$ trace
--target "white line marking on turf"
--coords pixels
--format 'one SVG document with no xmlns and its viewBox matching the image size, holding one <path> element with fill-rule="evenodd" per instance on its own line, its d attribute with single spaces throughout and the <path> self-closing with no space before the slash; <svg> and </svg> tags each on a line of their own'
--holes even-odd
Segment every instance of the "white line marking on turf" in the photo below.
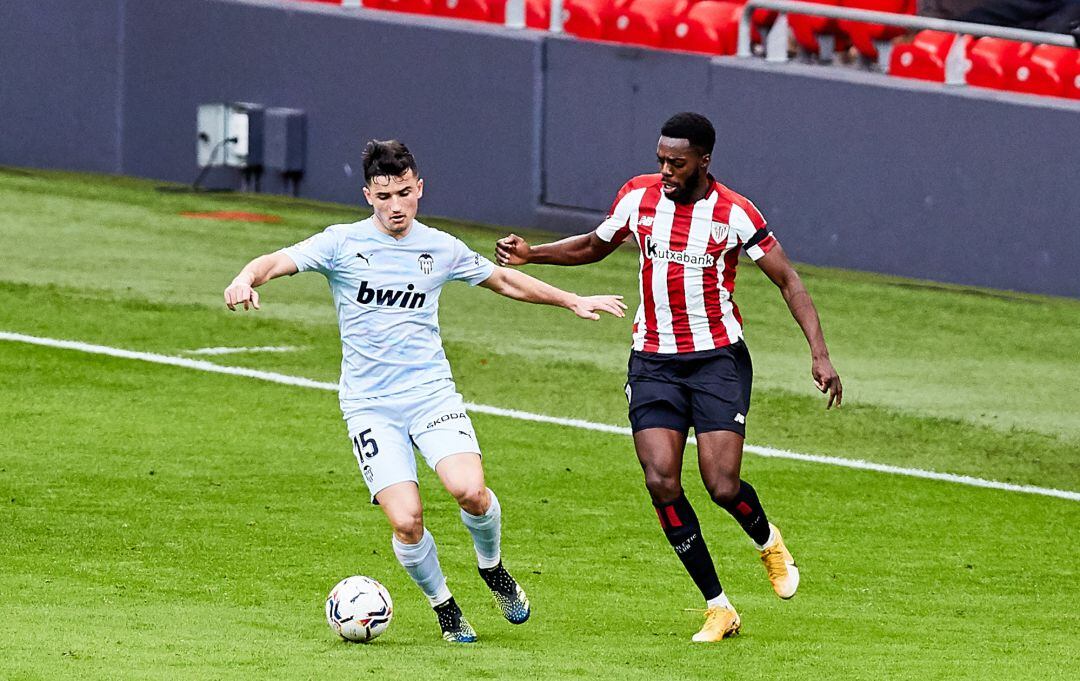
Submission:
<svg viewBox="0 0 1080 681">
<path fill-rule="evenodd" d="M 286 385 L 326 390 L 337 391 L 337 384 L 271 372 L 220 365 L 205 361 L 144 352 L 140 352 L 80 342 L 39 337 L 0 331 L 0 340 L 10 341 L 156 363 L 215 373 L 247 377 Z M 888 465 L 868 461 L 802 453 L 747 444 L 744 451 L 765 457 L 787 459 L 954 483 L 971 486 L 1054 497 L 1080 502 L 1080 492 L 1008 483 L 961 475 Z M 485 405 L 467 403 L 466 408 L 475 412 L 528 421 L 558 425 L 620 435 L 631 435 L 630 428 L 581 420 L 556 417 Z"/>
<path fill-rule="evenodd" d="M 257 346 L 253 347 L 210 347 L 181 351 L 185 354 L 196 355 L 219 355 L 249 353 L 280 353 L 293 352 L 299 350 L 299 347 L 287 346 Z"/>
<path fill-rule="evenodd" d="M 210 372 L 241 376 L 289 385 L 335 391 L 339 388 L 336 383 L 319 382 L 304 378 L 244 368 L 224 366 L 205 361 L 152 353 L 132 351 L 105 346 L 5 332 L 0 332 L 0 339 L 37 345 L 72 350 L 121 358 L 137 360 Z"/>
</svg>

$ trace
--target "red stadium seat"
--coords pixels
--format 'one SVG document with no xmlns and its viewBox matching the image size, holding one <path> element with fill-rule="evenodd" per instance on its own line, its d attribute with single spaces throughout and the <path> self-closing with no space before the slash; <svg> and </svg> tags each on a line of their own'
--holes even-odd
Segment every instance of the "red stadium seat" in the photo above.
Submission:
<svg viewBox="0 0 1080 681">
<path fill-rule="evenodd" d="M 901 77 L 913 78 L 937 82 L 945 82 L 945 62 L 957 34 L 926 30 L 916 34 L 912 42 L 896 46 L 892 51 L 889 68 L 889 74 Z"/>
<path fill-rule="evenodd" d="M 751 19 L 752 32 L 751 37 L 752 43 L 761 43 L 763 39 L 763 33 L 772 27 L 778 15 L 777 11 L 759 8 L 755 8 L 752 12 Z"/>
<path fill-rule="evenodd" d="M 905 34 L 907 29 L 882 25 L 842 20 L 838 22 L 840 29 L 850 37 L 853 45 L 861 55 L 870 60 L 879 60 L 878 45 Z M 916 14 L 916 0 L 841 0 L 841 5 L 845 7 L 901 14 Z"/>
<path fill-rule="evenodd" d="M 550 14 L 551 4 L 549 0 L 526 0 L 526 26 L 530 28 L 546 30 L 550 28 Z M 505 11 L 505 3 L 501 12 L 500 16 L 504 15 Z"/>
<path fill-rule="evenodd" d="M 433 0 L 432 9 L 434 14 L 446 17 L 479 21 L 492 22 L 496 21 L 493 5 L 501 5 L 505 8 L 505 0 Z M 505 16 L 505 9 L 500 13 Z"/>
<path fill-rule="evenodd" d="M 669 48 L 715 55 L 732 55 L 736 53 L 737 46 L 738 23 L 744 6 L 736 2 L 726 2 L 718 0 L 701 0 L 690 7 L 685 17 L 673 24 L 666 32 L 664 46 Z"/>
<path fill-rule="evenodd" d="M 1072 72 L 1074 74 L 1071 79 L 1064 80 L 1063 96 L 1075 99 L 1080 99 L 1080 50 L 1076 50 L 1076 58 Z"/>
<path fill-rule="evenodd" d="M 793 37 L 803 51 L 813 54 L 820 54 L 821 48 L 818 39 L 818 35 L 828 35 L 837 36 L 839 32 L 837 21 L 833 19 L 817 16 L 798 14 L 789 14 L 788 21 Z M 840 5 L 842 0 L 805 0 L 816 4 Z"/>
<path fill-rule="evenodd" d="M 367 8 L 430 15 L 434 13 L 433 4 L 432 0 L 363 0 L 363 6 Z"/>
<path fill-rule="evenodd" d="M 623 4 L 618 0 L 565 0 L 563 6 L 563 30 L 568 34 L 587 39 L 604 39 L 604 30 L 607 18 Z"/>
<path fill-rule="evenodd" d="M 1034 47 L 1029 43 L 1022 43 L 995 38 L 985 37 L 972 42 L 968 55 L 971 65 L 967 75 L 968 85 L 997 89 L 1008 89 L 1008 72 L 1027 57 Z"/>
<path fill-rule="evenodd" d="M 1066 96 L 1066 91 L 1070 83 L 1074 85 L 1080 70 L 1080 50 L 1072 48 L 1052 45 L 1037 45 L 1029 52 L 1026 59 L 1022 59 L 1006 72 L 1005 84 L 1007 89 L 1034 94 L 1056 96 Z"/>
<path fill-rule="evenodd" d="M 615 42 L 653 47 L 661 47 L 673 26 L 684 17 L 690 6 L 689 0 L 631 0 L 609 14 L 605 22 L 604 38 Z"/>
</svg>

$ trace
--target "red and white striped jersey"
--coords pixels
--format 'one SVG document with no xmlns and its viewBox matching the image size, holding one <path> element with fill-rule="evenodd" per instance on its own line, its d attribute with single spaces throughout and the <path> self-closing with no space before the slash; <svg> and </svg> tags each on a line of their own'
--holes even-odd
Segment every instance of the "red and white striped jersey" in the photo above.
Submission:
<svg viewBox="0 0 1080 681">
<path fill-rule="evenodd" d="M 611 214 L 595 231 L 604 241 L 620 243 L 632 234 L 640 249 L 640 303 L 634 322 L 633 347 L 639 351 L 671 354 L 717 349 L 742 339 L 742 319 L 733 299 L 739 245 L 756 261 L 779 243 L 767 228 L 764 218 L 750 201 L 710 177 L 712 184 L 707 196 L 691 205 L 674 203 L 663 194 L 660 174 L 634 177 L 622 187 L 613 204 Z"/>
</svg>

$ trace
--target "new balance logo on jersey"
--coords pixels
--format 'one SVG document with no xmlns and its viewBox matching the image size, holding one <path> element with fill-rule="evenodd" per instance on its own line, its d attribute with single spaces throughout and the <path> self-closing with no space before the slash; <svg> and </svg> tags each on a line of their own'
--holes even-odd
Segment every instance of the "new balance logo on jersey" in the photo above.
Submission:
<svg viewBox="0 0 1080 681">
<path fill-rule="evenodd" d="M 424 306 L 427 294 L 414 292 L 415 286 L 411 284 L 407 285 L 406 291 L 387 289 L 370 288 L 367 281 L 361 281 L 356 301 L 363 305 L 373 304 L 381 306 L 413 309 Z"/>
<path fill-rule="evenodd" d="M 707 254 L 694 255 L 683 251 L 676 251 L 660 248 L 650 235 L 645 238 L 645 255 L 652 260 L 662 260 L 687 265 L 707 267 L 711 267 L 715 265 L 715 260 L 714 256 Z"/>
<path fill-rule="evenodd" d="M 653 226 L 654 222 L 654 216 L 641 216 L 638 221 L 638 225 L 644 227 L 649 227 Z"/>
</svg>

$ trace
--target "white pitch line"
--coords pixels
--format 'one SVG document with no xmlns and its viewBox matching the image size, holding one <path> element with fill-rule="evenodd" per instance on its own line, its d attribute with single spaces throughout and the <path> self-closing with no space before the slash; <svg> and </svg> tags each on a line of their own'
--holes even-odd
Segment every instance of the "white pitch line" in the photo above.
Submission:
<svg viewBox="0 0 1080 681">
<path fill-rule="evenodd" d="M 0 331 L 0 340 L 64 349 L 180 367 L 208 372 L 247 377 L 286 385 L 334 391 L 338 390 L 337 384 L 271 372 L 220 365 L 205 361 L 123 349 L 80 342 L 40 337 Z M 1080 501 L 1080 492 L 1028 485 L 1021 485 L 961 475 L 901 467 L 861 460 L 802 453 L 748 444 L 744 446 L 747 452 L 765 457 L 785 459 L 941 481 L 971 486 L 1060 498 L 1072 501 Z M 631 435 L 630 428 L 575 419 L 563 418 L 479 404 L 466 403 L 466 408 L 473 412 L 621 435 Z"/>
<path fill-rule="evenodd" d="M 284 353 L 297 351 L 299 348 L 292 346 L 265 346 L 243 347 L 209 347 L 182 351 L 183 354 L 196 355 L 210 355 L 214 356 L 218 355 L 251 353 Z"/>
</svg>

